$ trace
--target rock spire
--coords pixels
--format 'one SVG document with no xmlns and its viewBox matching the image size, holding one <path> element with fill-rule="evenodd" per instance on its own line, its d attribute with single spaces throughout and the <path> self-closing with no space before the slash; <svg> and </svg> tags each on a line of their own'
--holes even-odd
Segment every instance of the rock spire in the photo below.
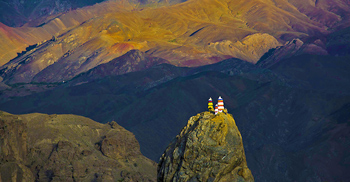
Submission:
<svg viewBox="0 0 350 182">
<path fill-rule="evenodd" d="M 169 145 L 160 159 L 157 172 L 157 182 L 187 181 L 198 182 L 196 181 L 233 182 L 253 182 L 254 179 L 247 165 L 243 145 L 242 138 L 240 133 L 231 114 L 225 112 L 215 115 L 214 113 L 206 111 L 190 118 L 187 124 L 173 142 Z"/>
</svg>

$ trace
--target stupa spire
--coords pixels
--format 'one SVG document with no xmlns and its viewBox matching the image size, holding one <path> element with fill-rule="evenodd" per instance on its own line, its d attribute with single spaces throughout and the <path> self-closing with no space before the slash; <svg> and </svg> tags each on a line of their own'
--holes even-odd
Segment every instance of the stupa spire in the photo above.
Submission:
<svg viewBox="0 0 350 182">
<path fill-rule="evenodd" d="M 211 96 L 208 101 L 208 110 L 210 111 L 214 111 L 212 100 Z"/>
<path fill-rule="evenodd" d="M 218 112 L 222 112 L 224 109 L 224 104 L 223 100 L 221 96 L 219 96 L 218 101 Z"/>
</svg>

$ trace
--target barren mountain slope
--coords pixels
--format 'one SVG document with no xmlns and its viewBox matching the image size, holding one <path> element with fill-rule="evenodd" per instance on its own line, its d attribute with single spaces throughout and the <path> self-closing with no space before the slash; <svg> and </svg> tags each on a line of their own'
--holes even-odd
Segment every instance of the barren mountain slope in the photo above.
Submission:
<svg viewBox="0 0 350 182">
<path fill-rule="evenodd" d="M 108 1 L 93 6 L 89 6 L 79 9 L 63 13 L 54 14 L 49 16 L 44 17 L 39 20 L 29 22 L 21 27 L 15 28 L 7 26 L 0 22 L 0 65 L 3 65 L 11 59 L 15 58 L 17 53 L 22 53 L 20 52 L 25 51 L 26 47 L 44 42 L 51 39 L 53 35 L 54 37 L 69 29 L 80 24 L 85 21 L 90 19 L 104 14 L 110 12 L 124 11 L 129 10 L 134 8 L 134 5 L 127 3 L 122 3 L 114 1 Z"/>
<path fill-rule="evenodd" d="M 27 80 L 19 80 L 15 82 L 30 82 L 32 77 L 49 66 L 61 62 L 72 62 L 80 71 L 71 73 L 73 76 L 90 69 L 100 64 L 108 62 L 132 49 L 139 49 L 154 57 L 158 57 L 168 60 L 174 65 L 189 66 L 203 65 L 216 62 L 229 57 L 235 57 L 255 63 L 266 52 L 270 49 L 280 45 L 286 40 L 298 37 L 317 36 L 329 33 L 331 28 L 346 24 L 348 15 L 349 4 L 343 1 L 335 2 L 337 7 L 341 7 L 339 11 L 331 8 L 316 7 L 317 11 L 326 11 L 338 15 L 337 23 L 333 24 L 311 13 L 309 18 L 307 15 L 310 10 L 301 11 L 302 7 L 293 6 L 296 2 L 278 1 L 277 2 L 252 0 L 245 1 L 233 0 L 218 1 L 212 0 L 192 0 L 186 2 L 167 7 L 136 9 L 132 12 L 132 6 L 121 11 L 120 4 L 113 2 L 106 2 L 87 8 L 67 13 L 37 28 L 28 28 L 34 33 L 46 36 L 43 39 L 38 36 L 29 36 L 27 30 L 21 29 L 4 28 L 6 34 L 21 31 L 11 36 L 17 37 L 10 45 L 2 44 L 7 53 L 3 55 L 3 63 L 7 62 L 10 54 L 14 54 L 13 48 L 19 50 L 23 49 L 22 41 L 27 41 L 26 45 L 34 44 L 39 40 L 48 40 L 55 33 L 62 29 L 62 23 L 66 27 L 71 27 L 85 21 L 80 25 L 70 29 L 63 28 L 66 32 L 62 31 L 55 38 L 32 47 L 28 52 L 24 53 L 2 67 L 3 71 L 10 70 L 23 75 Z M 3 35 L 3 40 L 7 41 L 7 36 Z M 31 76 L 25 76 L 29 71 Z M 77 22 L 76 17 L 81 17 Z"/>
</svg>

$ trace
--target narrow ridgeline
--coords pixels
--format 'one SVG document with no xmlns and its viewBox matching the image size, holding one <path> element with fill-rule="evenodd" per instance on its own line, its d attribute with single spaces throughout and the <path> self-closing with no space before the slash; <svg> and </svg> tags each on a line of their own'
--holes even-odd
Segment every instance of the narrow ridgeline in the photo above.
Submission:
<svg viewBox="0 0 350 182">
<path fill-rule="evenodd" d="M 158 181 L 229 181 L 252 182 L 254 179 L 247 165 L 241 134 L 240 133 L 231 114 L 230 115 L 225 111 L 215 115 L 214 112 L 202 112 L 190 118 L 187 124 L 173 142 L 168 147 L 160 159 L 158 166 Z"/>
</svg>

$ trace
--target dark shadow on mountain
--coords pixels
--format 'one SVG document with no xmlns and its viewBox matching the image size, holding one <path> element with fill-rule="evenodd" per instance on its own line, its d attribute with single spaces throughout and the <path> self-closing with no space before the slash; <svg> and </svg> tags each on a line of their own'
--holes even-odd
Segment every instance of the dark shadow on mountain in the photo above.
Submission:
<svg viewBox="0 0 350 182">
<path fill-rule="evenodd" d="M 207 109 L 207 98 L 222 96 L 226 107 L 233 115 L 242 134 L 248 165 L 257 181 L 341 181 L 345 181 L 350 178 L 350 174 L 346 172 L 350 166 L 348 159 L 349 154 L 350 130 L 348 117 L 350 112 L 349 78 L 349 71 L 348 57 L 302 55 L 282 60 L 267 69 L 236 59 L 232 59 L 211 65 L 194 68 L 183 68 L 165 64 L 156 65 L 146 70 L 129 73 L 117 76 L 107 76 L 93 80 L 74 82 L 77 77 L 65 84 L 61 84 L 54 90 L 13 99 L 0 105 L 0 109 L 13 113 L 28 113 L 32 112 L 55 113 L 70 113 L 86 116 L 102 123 L 114 120 L 119 124 L 134 133 L 141 146 L 142 153 L 153 160 L 157 161 L 170 141 L 174 138 L 186 123 L 189 117 Z"/>
</svg>

